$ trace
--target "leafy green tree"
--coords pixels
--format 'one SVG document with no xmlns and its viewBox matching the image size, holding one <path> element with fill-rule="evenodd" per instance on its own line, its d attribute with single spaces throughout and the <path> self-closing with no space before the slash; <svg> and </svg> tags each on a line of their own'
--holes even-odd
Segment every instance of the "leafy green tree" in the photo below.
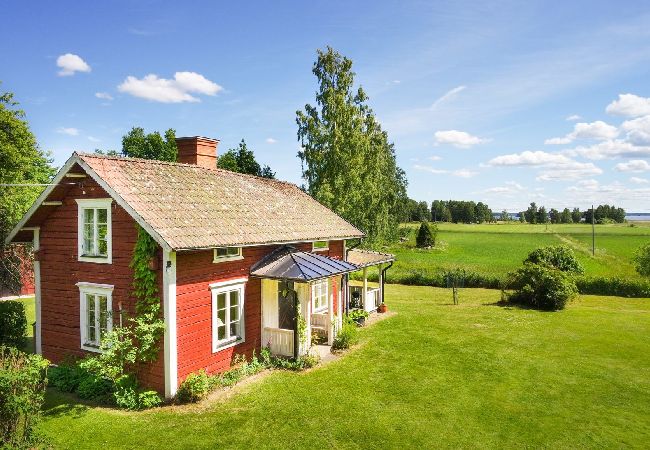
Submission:
<svg viewBox="0 0 650 450">
<path fill-rule="evenodd" d="M 499 220 L 505 222 L 510 222 L 512 219 L 509 213 L 504 208 L 500 214 Z"/>
<path fill-rule="evenodd" d="M 572 210 L 571 215 L 573 223 L 580 223 L 582 219 L 583 215 L 583 213 L 577 207 Z"/>
<path fill-rule="evenodd" d="M 164 139 L 158 131 L 146 135 L 142 127 L 133 127 L 122 139 L 122 154 L 127 157 L 139 158 L 174 162 L 177 161 L 177 148 L 175 140 L 175 130 L 169 128 L 164 134 Z"/>
<path fill-rule="evenodd" d="M 524 213 L 524 217 L 526 222 L 533 224 L 537 223 L 538 215 L 538 210 L 537 206 L 535 202 L 532 202 L 529 207 Z"/>
<path fill-rule="evenodd" d="M 275 172 L 272 171 L 270 167 L 266 165 L 262 167 L 256 160 L 255 157 L 254 152 L 248 149 L 244 139 L 243 138 L 236 149 L 230 149 L 222 155 L 218 157 L 217 167 L 235 172 L 249 174 L 271 179 L 275 179 Z"/>
<path fill-rule="evenodd" d="M 416 246 L 419 248 L 429 248 L 435 246 L 436 239 L 437 235 L 437 225 L 432 226 L 426 221 L 422 221 L 417 234 L 416 239 Z"/>
<path fill-rule="evenodd" d="M 560 223 L 566 224 L 569 223 L 573 223 L 573 218 L 571 212 L 568 208 L 564 208 L 560 215 Z"/>
<path fill-rule="evenodd" d="M 538 210 L 537 215 L 537 222 L 535 223 L 544 223 L 544 224 L 549 222 L 549 219 L 547 211 L 545 207 L 541 206 Z"/>
<path fill-rule="evenodd" d="M 637 249 L 635 252 L 633 260 L 635 264 L 635 268 L 640 275 L 650 277 L 650 241 Z"/>
<path fill-rule="evenodd" d="M 398 221 L 406 198 L 406 173 L 397 166 L 394 146 L 388 139 L 367 103 L 368 97 L 361 87 L 355 89 L 351 60 L 329 47 L 319 51 L 312 71 L 318 80 L 318 89 L 316 93 L 316 106 L 307 104 L 303 111 L 297 111 L 298 138 L 302 147 L 298 154 L 302 164 L 302 175 L 305 180 L 307 193 L 367 233 L 369 243 L 381 242 L 396 238 Z"/>
<path fill-rule="evenodd" d="M 557 209 L 553 208 L 551 208 L 549 212 L 549 216 L 550 220 L 551 223 L 556 224 L 560 223 L 561 219 L 561 217 L 560 213 Z"/>
</svg>

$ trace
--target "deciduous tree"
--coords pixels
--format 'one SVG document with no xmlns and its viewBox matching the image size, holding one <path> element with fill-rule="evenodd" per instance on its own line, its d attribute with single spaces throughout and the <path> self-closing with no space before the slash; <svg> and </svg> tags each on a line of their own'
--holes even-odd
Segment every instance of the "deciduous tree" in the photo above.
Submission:
<svg viewBox="0 0 650 450">
<path fill-rule="evenodd" d="M 244 173 L 272 179 L 275 179 L 275 172 L 272 171 L 270 167 L 266 165 L 262 167 L 257 161 L 253 151 L 249 150 L 244 139 L 243 138 L 236 149 L 230 149 L 222 155 L 218 157 L 217 166 L 220 168 L 240 173 Z"/>
</svg>

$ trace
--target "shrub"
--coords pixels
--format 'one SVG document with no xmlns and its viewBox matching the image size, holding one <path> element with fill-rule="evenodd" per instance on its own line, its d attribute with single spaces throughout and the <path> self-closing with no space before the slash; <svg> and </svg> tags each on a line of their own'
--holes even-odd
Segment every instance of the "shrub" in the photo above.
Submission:
<svg viewBox="0 0 650 450">
<path fill-rule="evenodd" d="M 25 308 L 23 303 L 18 301 L 0 301 L 0 345 L 14 346 L 21 349 L 25 344 L 27 323 L 26 318 Z"/>
<path fill-rule="evenodd" d="M 337 350 L 342 349 L 346 349 L 353 345 L 357 343 L 359 339 L 357 326 L 350 318 L 346 317 L 343 322 L 343 326 L 336 336 L 334 340 L 331 348 Z"/>
<path fill-rule="evenodd" d="M 640 275 L 650 277 L 650 241 L 640 247 L 636 250 L 633 259 L 636 270 Z"/>
<path fill-rule="evenodd" d="M 433 230 L 427 221 L 422 221 L 416 237 L 416 247 L 421 248 L 429 248 L 435 246 L 436 237 L 437 233 L 437 226 L 434 225 Z"/>
<path fill-rule="evenodd" d="M 100 403 L 109 404 L 113 403 L 114 383 L 110 379 L 87 372 L 81 372 L 85 374 L 80 379 L 79 383 L 76 389 L 77 395 L 82 399 L 96 401 Z"/>
<path fill-rule="evenodd" d="M 633 298 L 645 298 L 650 297 L 650 282 L 639 280 L 633 280 L 615 277 L 610 278 L 598 277 L 581 277 L 576 280 L 576 284 L 580 293 L 585 294 L 598 295 L 617 296 Z"/>
<path fill-rule="evenodd" d="M 584 274 L 584 269 L 576 258 L 572 249 L 564 245 L 558 245 L 556 246 L 548 246 L 539 248 L 531 252 L 524 261 L 524 263 L 530 263 L 547 266 L 565 272 L 576 274 Z"/>
<path fill-rule="evenodd" d="M 82 378 L 88 373 L 73 363 L 65 363 L 55 367 L 51 368 L 48 374 L 49 382 L 60 391 L 70 393 L 76 391 Z"/>
<path fill-rule="evenodd" d="M 205 370 L 201 369 L 200 371 L 189 375 L 180 385 L 176 395 L 176 401 L 179 403 L 187 403 L 196 402 L 204 398 L 209 393 L 211 385 L 210 379 Z"/>
<path fill-rule="evenodd" d="M 510 274 L 508 286 L 516 291 L 507 297 L 510 302 L 527 305 L 544 310 L 560 310 L 564 308 L 567 302 L 575 297 L 577 293 L 577 287 L 571 276 L 564 272 L 542 265 L 526 263 L 523 267 Z"/>
<path fill-rule="evenodd" d="M 35 427 L 40 417 L 47 381 L 47 369 L 49 362 L 45 359 L 38 355 L 29 355 L 11 347 L 0 346 L 0 441 L 3 447 L 14 448 L 33 447 L 37 440 L 35 432 Z"/>
</svg>

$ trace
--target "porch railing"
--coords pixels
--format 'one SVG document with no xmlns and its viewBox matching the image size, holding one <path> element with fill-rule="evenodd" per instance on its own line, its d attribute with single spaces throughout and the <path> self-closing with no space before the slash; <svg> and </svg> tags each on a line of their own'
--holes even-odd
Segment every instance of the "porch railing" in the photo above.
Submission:
<svg viewBox="0 0 650 450">
<path fill-rule="evenodd" d="M 263 327 L 262 341 L 263 345 L 270 344 L 270 349 L 273 354 L 285 356 L 293 356 L 294 348 L 294 334 L 293 330 L 279 329 L 280 328 Z"/>
</svg>

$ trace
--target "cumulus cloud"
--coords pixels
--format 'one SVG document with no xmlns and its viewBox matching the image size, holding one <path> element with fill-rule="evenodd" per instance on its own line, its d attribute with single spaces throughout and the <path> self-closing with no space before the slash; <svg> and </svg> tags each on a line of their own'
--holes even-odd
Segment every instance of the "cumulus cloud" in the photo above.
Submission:
<svg viewBox="0 0 650 450">
<path fill-rule="evenodd" d="M 173 79 L 160 78 L 154 74 L 150 74 L 141 79 L 129 75 L 124 82 L 117 87 L 119 91 L 141 98 L 148 100 L 165 103 L 198 102 L 201 100 L 190 94 L 200 94 L 214 96 L 224 88 L 209 80 L 202 75 L 194 72 L 176 72 Z"/>
<path fill-rule="evenodd" d="M 57 66 L 61 69 L 58 73 L 59 76 L 69 76 L 74 75 L 75 72 L 90 72 L 91 68 L 82 58 L 75 54 L 67 53 L 58 57 L 56 62 Z"/>
<path fill-rule="evenodd" d="M 590 123 L 576 123 L 572 132 L 563 137 L 547 139 L 544 143 L 550 145 L 567 144 L 577 139 L 607 140 L 616 138 L 618 136 L 619 132 L 617 128 L 602 121 L 597 121 Z"/>
<path fill-rule="evenodd" d="M 608 159 L 620 157 L 637 157 L 650 156 L 650 146 L 637 146 L 628 141 L 619 139 L 601 142 L 590 146 L 580 146 L 573 149 L 567 149 L 562 152 L 570 156 L 581 156 L 589 159 L 596 160 Z"/>
<path fill-rule="evenodd" d="M 633 172 L 638 173 L 643 172 L 650 171 L 650 163 L 644 160 L 632 160 L 625 163 L 620 163 L 616 165 L 614 169 L 621 172 Z"/>
<path fill-rule="evenodd" d="M 540 171 L 536 179 L 539 181 L 560 181 L 578 179 L 584 178 L 586 176 L 591 176 L 603 174 L 603 171 L 592 163 L 583 163 L 574 161 L 569 164 L 553 167 Z"/>
<path fill-rule="evenodd" d="M 582 119 L 583 118 L 579 115 L 575 114 L 573 115 L 567 116 L 565 120 L 568 121 L 577 121 Z"/>
<path fill-rule="evenodd" d="M 96 92 L 95 95 L 95 97 L 101 99 L 110 101 L 114 99 L 113 98 L 109 93 L 105 92 Z"/>
<path fill-rule="evenodd" d="M 566 180 L 602 174 L 604 172 L 592 163 L 583 163 L 573 160 L 562 154 L 558 153 L 551 153 L 540 151 L 526 151 L 516 154 L 502 155 L 494 158 L 486 163 L 490 166 L 513 167 L 530 167 L 539 168 L 540 170 L 536 179 L 539 181 L 547 181 Z"/>
<path fill-rule="evenodd" d="M 649 115 L 625 121 L 620 127 L 627 133 L 626 139 L 631 143 L 638 146 L 650 146 L 650 115 Z"/>
<path fill-rule="evenodd" d="M 277 140 L 271 137 L 268 138 L 264 141 L 269 144 L 273 144 L 277 143 Z"/>
<path fill-rule="evenodd" d="M 469 148 L 475 145 L 484 143 L 490 140 L 477 137 L 463 131 L 453 130 L 446 130 L 444 131 L 439 131 L 435 132 L 436 145 L 446 145 L 444 144 L 452 145 L 458 148 Z"/>
<path fill-rule="evenodd" d="M 433 103 L 430 107 L 431 111 L 435 109 L 440 105 L 452 99 L 461 92 L 466 89 L 466 86 L 462 85 L 454 88 L 448 91 L 436 100 Z"/>
<path fill-rule="evenodd" d="M 639 202 L 646 202 L 650 194 L 650 187 L 642 187 L 630 188 L 618 182 L 602 185 L 595 180 L 585 180 L 577 183 L 573 186 L 568 187 L 567 191 L 571 193 L 575 199 L 575 203 L 582 202 L 589 199 L 604 203 L 614 203 L 618 204 L 622 203 L 639 204 Z"/>
<path fill-rule="evenodd" d="M 467 169 L 460 169 L 452 172 L 451 174 L 454 176 L 462 178 L 470 178 L 475 176 L 478 175 L 478 172 Z"/>
<path fill-rule="evenodd" d="M 494 158 L 488 162 L 488 165 L 493 166 L 542 166 L 554 164 L 567 164 L 573 161 L 569 158 L 559 153 L 550 153 L 542 151 L 525 151 L 520 153 L 503 155 Z"/>
<path fill-rule="evenodd" d="M 650 180 L 644 178 L 636 177 L 630 177 L 630 181 L 633 183 L 638 184 L 646 184 L 650 183 Z"/>
<path fill-rule="evenodd" d="M 606 107 L 606 112 L 609 114 L 630 117 L 637 117 L 646 115 L 650 115 L 650 98 L 641 97 L 633 94 L 620 94 L 617 101 L 616 99 Z"/>
<path fill-rule="evenodd" d="M 58 127 L 56 131 L 57 133 L 72 136 L 78 136 L 79 134 L 79 129 L 72 127 Z"/>
</svg>

